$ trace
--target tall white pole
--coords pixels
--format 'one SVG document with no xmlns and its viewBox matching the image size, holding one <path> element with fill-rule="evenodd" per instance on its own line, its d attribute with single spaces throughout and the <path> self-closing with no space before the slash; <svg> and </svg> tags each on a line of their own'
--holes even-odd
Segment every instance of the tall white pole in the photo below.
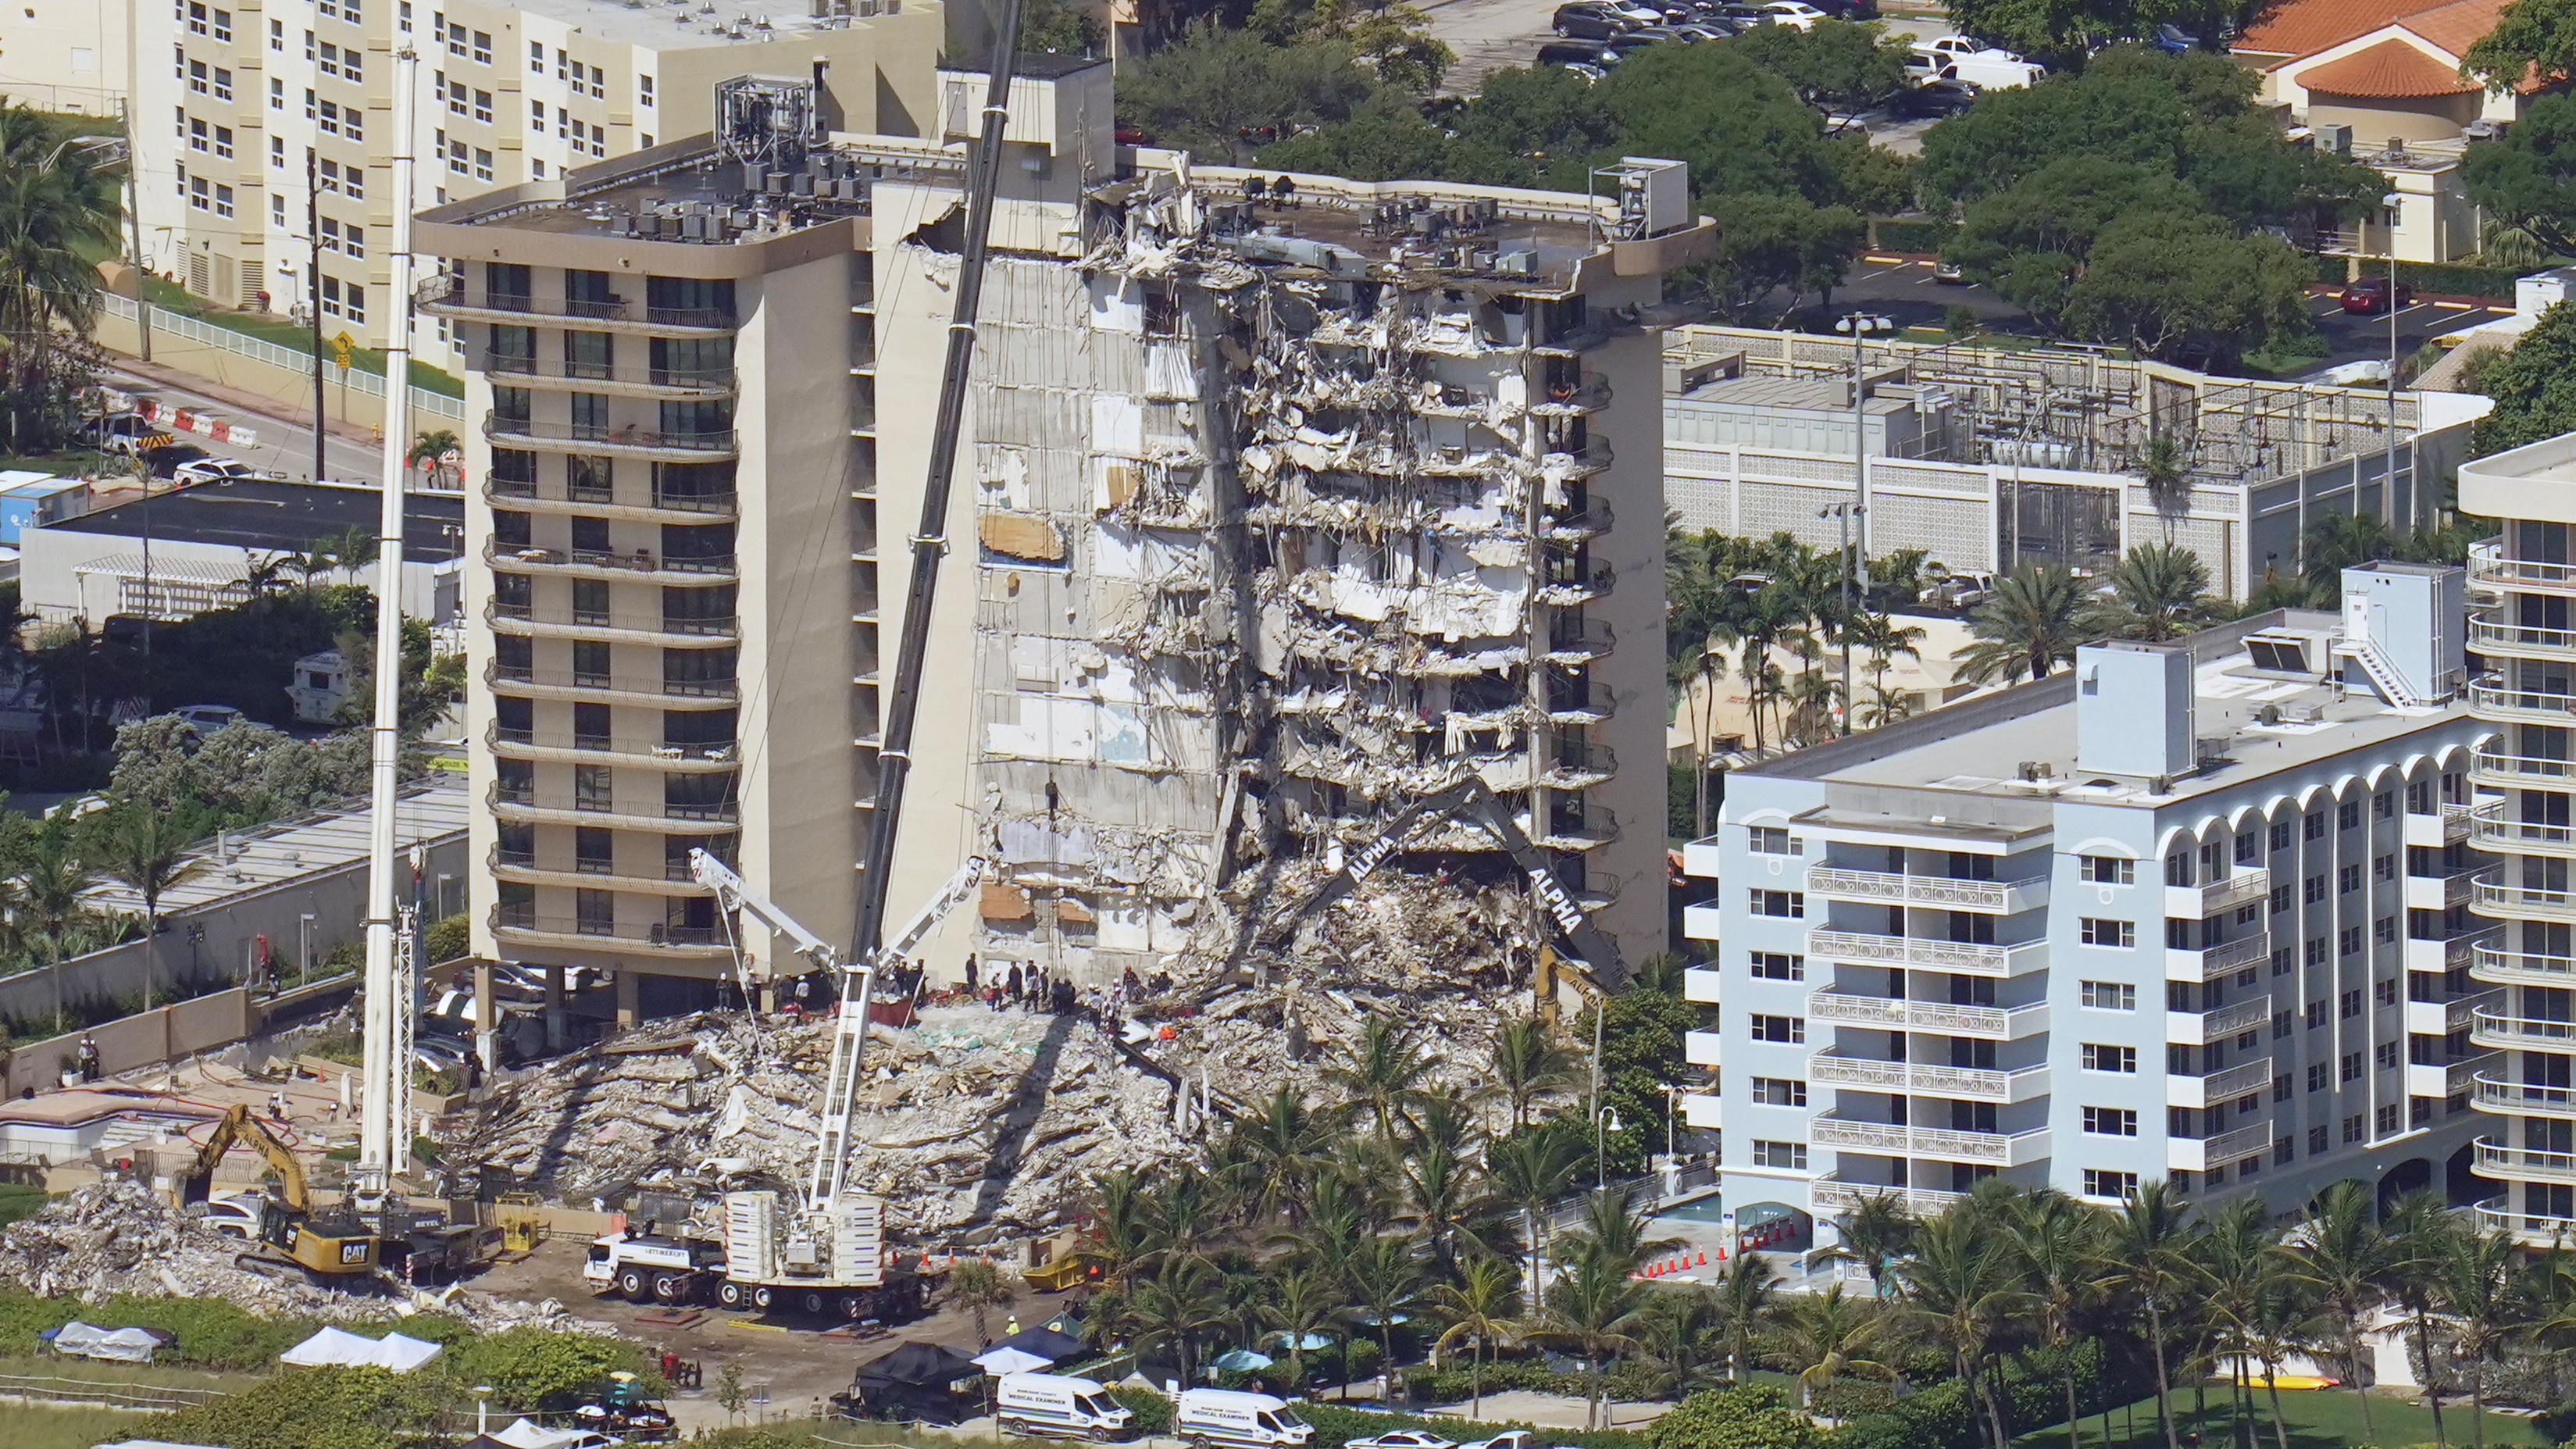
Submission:
<svg viewBox="0 0 2576 1449">
<path fill-rule="evenodd" d="M 417 55 L 407 44 L 394 55 L 392 141 L 389 158 L 392 205 L 380 530 L 375 587 L 378 607 L 371 744 L 372 790 L 365 948 L 364 1085 L 356 1182 L 362 1202 L 377 1206 L 390 1188 L 408 1115 L 408 1061 L 396 1060 L 397 1001 L 413 988 L 397 969 L 397 838 L 403 534 L 408 432 L 408 360 L 413 298 L 414 114 Z"/>
</svg>

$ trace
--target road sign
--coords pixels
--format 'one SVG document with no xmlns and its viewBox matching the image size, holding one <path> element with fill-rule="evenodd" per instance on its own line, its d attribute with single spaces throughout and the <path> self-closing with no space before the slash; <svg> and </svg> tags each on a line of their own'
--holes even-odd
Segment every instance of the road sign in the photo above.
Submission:
<svg viewBox="0 0 2576 1449">
<path fill-rule="evenodd" d="M 355 340 L 344 330 L 329 340 L 333 359 L 338 366 L 346 368 L 351 365 L 353 351 L 356 345 Z"/>
</svg>

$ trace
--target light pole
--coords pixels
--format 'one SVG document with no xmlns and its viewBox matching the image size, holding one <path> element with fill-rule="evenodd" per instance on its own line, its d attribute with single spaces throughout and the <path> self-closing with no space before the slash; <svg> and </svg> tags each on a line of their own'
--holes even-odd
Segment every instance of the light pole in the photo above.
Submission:
<svg viewBox="0 0 2576 1449">
<path fill-rule="evenodd" d="M 2382 202 L 2388 213 L 2388 290 L 2387 294 L 2389 362 L 2386 384 L 2387 416 L 2386 454 L 2384 465 L 2383 512 L 2394 523 L 2398 521 L 2396 494 L 2396 462 L 2398 358 L 2398 263 L 2395 234 L 2403 198 L 2398 192 L 2383 193 Z M 2410 496 L 2409 507 L 2403 517 L 2405 525 L 2411 529 L 2413 521 Z M 2410 475 L 2416 470 L 2410 465 Z"/>
<path fill-rule="evenodd" d="M 1595 1111 L 1596 1131 L 1596 1188 L 1606 1190 L 1606 1132 L 1622 1130 L 1615 1110 L 1599 1103 L 1596 1097 Z"/>
<path fill-rule="evenodd" d="M 311 960 L 310 935 L 317 918 L 316 913 L 306 912 L 299 916 L 299 986 L 309 983 Z"/>
<path fill-rule="evenodd" d="M 1865 513 L 1868 499 L 1865 421 L 1865 341 L 1868 336 L 1894 331 L 1894 322 L 1885 316 L 1856 311 L 1836 320 L 1835 331 L 1849 335 L 1853 341 L 1852 408 L 1855 472 L 1853 498 L 1842 516 L 1843 578 L 1842 582 L 1841 659 L 1845 706 L 1842 734 L 1851 733 L 1853 591 L 1860 558 L 1865 556 L 1867 544 Z"/>
</svg>

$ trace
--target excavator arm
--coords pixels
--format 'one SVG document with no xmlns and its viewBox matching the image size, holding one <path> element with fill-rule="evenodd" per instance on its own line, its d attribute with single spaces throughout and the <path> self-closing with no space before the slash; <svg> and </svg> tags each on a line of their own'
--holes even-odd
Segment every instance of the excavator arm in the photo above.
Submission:
<svg viewBox="0 0 2576 1449">
<path fill-rule="evenodd" d="M 1477 775 L 1469 774 L 1458 782 L 1400 807 L 1374 838 L 1346 852 L 1342 864 L 1261 943 L 1269 950 L 1284 946 L 1299 924 L 1348 894 L 1386 858 L 1402 848 L 1432 820 L 1468 817 L 1490 834 L 1529 879 L 1533 892 L 1576 965 L 1597 987 L 1614 987 L 1625 980 L 1626 970 L 1614 942 L 1593 924 L 1555 875 L 1547 855 L 1520 828 L 1508 808 Z"/>
<path fill-rule="evenodd" d="M 181 1206 L 205 1201 L 210 1193 L 212 1177 L 223 1157 L 235 1143 L 248 1144 L 279 1177 L 278 1198 L 289 1210 L 299 1215 L 311 1213 L 312 1207 L 303 1167 L 292 1150 L 254 1116 L 248 1104 L 237 1103 L 227 1111 L 176 1186 Z"/>
</svg>

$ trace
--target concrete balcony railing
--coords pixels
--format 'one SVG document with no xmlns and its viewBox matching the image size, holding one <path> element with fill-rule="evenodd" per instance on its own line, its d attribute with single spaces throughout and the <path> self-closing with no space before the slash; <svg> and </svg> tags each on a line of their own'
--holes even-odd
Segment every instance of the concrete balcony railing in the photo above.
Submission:
<svg viewBox="0 0 2576 1449">
<path fill-rule="evenodd" d="M 2469 647 L 2480 655 L 2555 659 L 2576 659 L 2576 630 L 2517 625 L 2473 616 L 2469 622 Z"/>
<path fill-rule="evenodd" d="M 537 759 L 569 757 L 612 759 L 649 767 L 684 772 L 710 772 L 732 767 L 739 763 L 739 747 L 732 743 L 650 744 L 638 741 L 620 742 L 611 737 L 556 730 L 506 729 L 496 724 L 486 727 L 486 743 L 501 757 Z"/>
<path fill-rule="evenodd" d="M 2164 914 L 2173 917 L 2204 920 L 2227 915 L 2243 904 L 2262 898 L 2270 888 L 2269 869 L 2262 867 L 2238 868 L 2225 878 L 2197 886 L 2166 886 L 2164 892 Z"/>
<path fill-rule="evenodd" d="M 2470 967 L 2471 978 L 2481 982 L 2502 985 L 2524 984 L 2576 989 L 2576 956 L 2559 956 L 2517 951 L 2504 946 L 2499 938 L 2478 938 L 2473 946 Z"/>
<path fill-rule="evenodd" d="M 722 928 L 675 927 L 660 923 L 641 924 L 563 915 L 495 904 L 488 914 L 493 931 L 531 943 L 621 951 L 650 951 L 675 955 L 706 956 L 730 954 L 731 947 Z"/>
<path fill-rule="evenodd" d="M 540 386 L 621 395 L 682 399 L 716 399 L 733 395 L 738 384 L 734 368 L 676 369 L 627 366 L 517 356 L 485 351 L 478 360 L 486 373 Z"/>
<path fill-rule="evenodd" d="M 2576 761 L 2512 754 L 2482 746 L 2473 754 L 2470 774 L 2473 782 L 2499 789 L 2533 788 L 2556 789 L 2576 788 Z"/>
<path fill-rule="evenodd" d="M 2479 875 L 2490 867 L 2480 865 L 2437 876 L 2406 876 L 2403 888 L 2404 903 L 2409 909 L 2439 911 L 2468 903 L 2474 896 Z"/>
<path fill-rule="evenodd" d="M 2576 593 L 2576 564 L 2523 560 L 2503 557 L 2500 540 L 2490 539 L 2472 545 L 2468 557 L 2469 577 L 2475 583 L 2499 589 Z"/>
<path fill-rule="evenodd" d="M 2043 1127 L 2012 1134 L 1853 1121 L 1827 1113 L 1810 1121 L 1809 1140 L 1813 1146 L 1905 1157 L 1918 1157 L 2002 1166 L 2019 1166 L 2045 1159 L 2050 1155 L 2050 1129 Z"/>
<path fill-rule="evenodd" d="M 2048 1030 L 2050 1007 L 2044 1002 L 2013 1008 L 1816 992 L 1808 998 L 1808 1016 L 1815 1021 L 2001 1040 L 2018 1039 Z"/>
<path fill-rule="evenodd" d="M 462 277 L 445 272 L 422 281 L 414 290 L 419 307 L 436 315 L 489 318 L 507 323 L 533 325 L 531 318 L 561 319 L 582 324 L 582 330 L 640 331 L 685 334 L 730 332 L 738 326 L 733 316 L 722 309 L 650 307 L 617 298 L 601 301 L 535 297 L 510 293 L 468 290 Z"/>
<path fill-rule="evenodd" d="M 2476 1155 L 2475 1167 L 2478 1175 L 2500 1179 L 2576 1183 L 2576 1152 L 2560 1152 L 2510 1147 L 2482 1138 L 2475 1143 Z"/>
<path fill-rule="evenodd" d="M 1807 871 L 1805 889 L 1811 895 L 1841 899 L 1915 905 L 1973 912 L 2010 914 L 2046 905 L 2048 884 L 2046 878 L 2008 882 L 1811 866 Z"/>
<path fill-rule="evenodd" d="M 1615 633 L 1609 624 L 1597 621 L 1585 621 L 1579 625 L 1561 622 L 1552 626 L 1547 637 L 1547 646 L 1543 657 L 1547 662 L 1561 664 L 1585 663 L 1608 655 L 1615 650 Z"/>
<path fill-rule="evenodd" d="M 2268 1151 L 2273 1137 L 2273 1126 L 2268 1120 L 2206 1139 L 2167 1137 L 2167 1166 L 2169 1171 L 2205 1172 L 2219 1166 L 2232 1166 L 2242 1159 Z"/>
<path fill-rule="evenodd" d="M 2232 1066 L 2222 1071 L 2201 1076 L 2167 1075 L 2167 1106 L 2204 1109 L 2268 1087 L 2272 1075 L 2271 1058 L 2266 1056 Z"/>
<path fill-rule="evenodd" d="M 2272 997 L 2268 993 L 2204 1012 L 2167 1012 L 2167 1041 L 2201 1045 L 2220 1041 L 2268 1022 L 2272 1009 Z"/>
<path fill-rule="evenodd" d="M 2443 1063 L 2408 1063 L 2405 1068 L 2408 1095 L 2447 1098 L 2467 1097 L 2474 1092 L 2476 1079 L 2481 1075 L 2490 1073 L 2500 1059 L 2497 1051 L 2480 1051 Z"/>
<path fill-rule="evenodd" d="M 2506 1081 L 2483 1073 L 2472 1078 L 2472 1106 L 2479 1110 L 2508 1115 L 2535 1115 L 2576 1119 L 2576 1088 Z"/>
<path fill-rule="evenodd" d="M 2492 1011 L 2503 1003 L 2505 993 L 2500 990 L 2491 990 L 2443 1000 L 2408 1000 L 2404 1003 L 2405 1027 L 2410 1034 L 2444 1036 L 2473 1027 L 2476 1018 L 2482 1011 Z"/>
<path fill-rule="evenodd" d="M 634 575 L 666 573 L 692 576 L 691 581 L 708 582 L 734 576 L 738 564 L 734 554 L 678 556 L 658 555 L 648 548 L 629 551 L 554 548 L 500 543 L 496 540 L 487 542 L 484 556 L 487 562 L 508 569 L 559 570 L 569 576 L 617 579 Z"/>
<path fill-rule="evenodd" d="M 2526 1049 L 2561 1053 L 2576 1052 L 2576 1021 L 2515 1016 L 2486 1007 L 2473 1011 L 2470 1038 L 2475 1045 L 2500 1049 Z"/>
<path fill-rule="evenodd" d="M 2554 920 L 2576 921 L 2576 891 L 2505 884 L 2499 877 L 2501 868 L 2489 867 L 2473 878 L 2474 908 L 2480 915 L 2511 918 L 2530 917 Z"/>
<path fill-rule="evenodd" d="M 564 482 L 544 483 L 491 477 L 483 484 L 487 501 L 528 511 L 579 512 L 595 516 L 618 517 L 621 510 L 633 510 L 636 514 L 673 513 L 692 515 L 685 523 L 732 516 L 738 511 L 739 495 L 732 490 L 710 493 L 682 493 L 648 489 L 576 488 Z"/>
<path fill-rule="evenodd" d="M 2266 960 L 2269 953 L 2269 936 L 2263 929 L 2258 928 L 2251 934 L 2195 950 L 2168 948 L 2165 953 L 2167 980 L 2202 983 L 2231 975 Z"/>
<path fill-rule="evenodd" d="M 2576 694 L 2508 688 L 2499 675 L 2488 674 L 2480 677 L 2472 683 L 2469 693 L 2472 712 L 2477 718 L 2509 722 L 2528 722 L 2559 725 L 2576 724 Z"/>
<path fill-rule="evenodd" d="M 704 708 L 740 698 L 740 684 L 736 679 L 640 679 L 575 670 L 508 666 L 495 662 L 486 667 L 485 682 L 495 686 L 517 686 L 515 692 L 536 697 L 579 697 L 592 694 L 621 697 L 606 702 L 663 704 L 667 701 L 705 701 Z"/>
<path fill-rule="evenodd" d="M 1971 975 L 2002 977 L 2040 968 L 2047 962 L 2047 945 L 2043 940 L 2008 946 L 1818 928 L 1808 932 L 1809 956 L 1867 964 L 1885 964 Z"/>
<path fill-rule="evenodd" d="M 1809 1075 L 1810 1082 L 1895 1093 L 1948 1097 L 1979 1101 L 2010 1102 L 2031 1099 L 2048 1093 L 2048 1068 L 2044 1065 L 2005 1070 L 1872 1060 L 1826 1053 L 1810 1058 Z"/>
<path fill-rule="evenodd" d="M 579 610 L 566 605 L 505 605 L 496 600 L 487 602 L 483 618 L 499 633 L 570 637 L 612 634 L 653 636 L 653 642 L 669 645 L 703 644 L 717 645 L 739 638 L 740 619 L 733 615 L 675 616 L 665 612 Z"/>
<path fill-rule="evenodd" d="M 2576 1240 L 2576 1218 L 2511 1208 L 2509 1196 L 2499 1196 L 2477 1204 L 2473 1211 L 2480 1228 L 2486 1232 L 2509 1232 L 2524 1248 L 2545 1249 Z"/>
<path fill-rule="evenodd" d="M 1927 1189 L 1898 1187 L 1847 1181 L 1830 1174 L 1812 1180 L 1810 1187 L 1811 1203 L 1819 1215 L 1832 1215 L 1853 1212 L 1872 1199 L 1885 1199 L 1904 1208 L 1918 1218 L 1936 1215 L 1964 1198 L 1967 1194 Z"/>
<path fill-rule="evenodd" d="M 2559 855 L 2576 854 L 2576 826 L 2509 819 L 2507 813 L 2508 801 L 2496 798 L 2475 806 L 2469 813 L 2469 842 L 2479 850 L 2507 854 L 2538 854 Z"/>
</svg>

